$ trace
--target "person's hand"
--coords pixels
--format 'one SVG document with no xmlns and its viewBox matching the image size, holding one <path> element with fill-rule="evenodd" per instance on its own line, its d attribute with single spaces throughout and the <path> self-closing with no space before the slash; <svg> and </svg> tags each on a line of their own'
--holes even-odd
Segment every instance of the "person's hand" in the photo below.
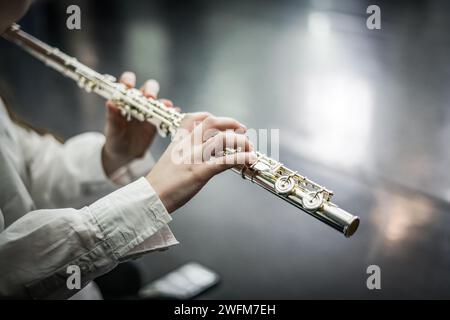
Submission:
<svg viewBox="0 0 450 320">
<path fill-rule="evenodd" d="M 190 199 L 215 175 L 238 164 L 252 164 L 257 160 L 256 155 L 253 151 L 253 147 L 245 135 L 246 128 L 234 119 L 228 118 L 213 117 L 207 113 L 186 114 L 172 142 L 151 171 L 146 177 L 160 198 L 169 213 L 184 205 Z M 239 151 L 233 154 L 223 154 L 225 148 L 232 148 Z"/>
<path fill-rule="evenodd" d="M 129 121 L 121 115 L 120 111 L 111 100 L 106 103 L 107 109 L 107 121 L 105 131 L 106 141 L 102 151 L 102 160 L 105 173 L 109 176 L 121 167 L 135 159 L 143 156 L 155 138 L 157 131 L 156 127 L 147 121 L 142 122 L 135 119 Z M 159 83 L 155 80 L 149 80 L 144 83 L 140 89 L 146 97 L 156 99 L 159 91 Z M 135 86 L 136 78 L 134 73 L 130 72 L 124 72 L 119 81 L 131 89 Z M 159 100 L 169 107 L 173 107 L 172 101 L 165 99 Z"/>
</svg>

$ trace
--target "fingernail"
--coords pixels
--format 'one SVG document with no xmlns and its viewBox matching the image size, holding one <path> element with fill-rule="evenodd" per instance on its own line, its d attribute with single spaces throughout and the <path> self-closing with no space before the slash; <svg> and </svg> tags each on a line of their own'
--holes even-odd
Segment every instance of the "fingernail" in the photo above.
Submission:
<svg viewBox="0 0 450 320">
<path fill-rule="evenodd" d="M 249 152 L 249 164 L 252 164 L 256 162 L 257 160 L 257 154 L 255 152 L 251 152 L 250 154 Z"/>
<path fill-rule="evenodd" d="M 152 80 L 148 80 L 146 84 L 145 91 L 148 94 L 150 94 L 154 96 L 158 96 L 157 95 L 160 89 L 159 83 L 155 80 L 151 79 Z"/>
<path fill-rule="evenodd" d="M 135 74 L 131 72 L 127 71 L 122 74 L 121 81 L 123 83 L 128 87 L 133 87 L 135 83 Z"/>
<path fill-rule="evenodd" d="M 162 102 L 168 107 L 173 107 L 173 102 L 171 100 L 165 99 L 161 99 Z"/>
</svg>

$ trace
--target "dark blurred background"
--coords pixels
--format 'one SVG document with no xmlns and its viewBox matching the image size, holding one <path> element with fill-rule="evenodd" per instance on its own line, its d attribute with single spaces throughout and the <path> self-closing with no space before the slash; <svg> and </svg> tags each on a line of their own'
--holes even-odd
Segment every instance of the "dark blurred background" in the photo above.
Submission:
<svg viewBox="0 0 450 320">
<path fill-rule="evenodd" d="M 161 96 L 170 98 L 187 112 L 203 110 L 234 117 L 252 128 L 280 128 L 280 158 L 284 163 L 335 191 L 335 203 L 361 217 L 360 230 L 349 240 L 316 220 L 229 172 L 213 179 L 201 193 L 175 214 L 171 227 L 181 244 L 163 253 L 150 254 L 137 261 L 146 283 L 189 261 L 197 261 L 217 271 L 223 282 L 201 298 L 338 298 L 450 298 L 450 73 L 450 3 L 446 1 L 295 1 L 291 0 L 253 1 L 162 0 L 158 1 L 74 1 L 36 1 L 21 23 L 25 30 L 67 52 L 98 71 L 118 75 L 125 70 L 136 71 L 140 83 L 148 78 L 159 79 L 161 86 Z M 0 73 L 4 88 L 13 98 L 14 110 L 35 125 L 48 128 L 65 138 L 89 130 L 102 131 L 104 123 L 104 102 L 99 98 L 82 92 L 71 82 L 5 41 L 0 41 Z M 66 7 L 71 4 L 79 5 L 82 12 L 82 30 L 72 32 L 66 28 Z M 371 3 L 381 6 L 382 30 L 366 29 L 366 9 Z M 368 291 L 366 268 L 372 264 L 381 266 L 381 290 Z M 157 158 L 168 142 L 160 138 L 151 150 Z"/>
</svg>

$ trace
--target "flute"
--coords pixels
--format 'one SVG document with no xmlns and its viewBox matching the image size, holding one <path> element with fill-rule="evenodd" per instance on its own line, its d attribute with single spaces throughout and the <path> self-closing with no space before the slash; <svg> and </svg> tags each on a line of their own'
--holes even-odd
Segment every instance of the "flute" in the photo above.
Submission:
<svg viewBox="0 0 450 320">
<path fill-rule="evenodd" d="M 13 24 L 2 36 L 25 50 L 48 66 L 77 82 L 80 88 L 84 89 L 88 92 L 93 92 L 107 99 L 111 99 L 121 111 L 122 115 L 129 119 L 134 118 L 140 121 L 148 121 L 156 126 L 160 135 L 164 137 L 174 135 L 180 125 L 183 115 L 172 108 L 168 108 L 158 100 L 145 97 L 140 91 L 134 88 L 128 88 L 124 85 L 117 82 L 114 76 L 99 73 L 81 63 L 74 58 L 50 46 L 21 30 L 19 25 Z M 359 225 L 359 218 L 340 208 L 335 204 L 331 202 L 333 192 L 283 165 L 283 164 L 257 151 L 257 160 L 251 165 L 239 165 L 231 169 L 245 179 L 254 183 L 342 233 L 347 237 L 353 236 Z M 230 148 L 227 152 L 234 152 Z"/>
</svg>

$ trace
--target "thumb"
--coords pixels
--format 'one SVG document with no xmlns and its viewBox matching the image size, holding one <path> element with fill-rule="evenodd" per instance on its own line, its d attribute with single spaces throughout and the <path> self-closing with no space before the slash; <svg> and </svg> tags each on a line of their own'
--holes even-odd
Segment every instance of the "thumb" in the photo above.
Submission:
<svg viewBox="0 0 450 320">
<path fill-rule="evenodd" d="M 122 115 L 120 109 L 119 109 L 110 101 L 109 100 L 106 104 L 107 110 L 107 122 L 111 129 L 116 130 L 122 130 L 126 125 L 126 120 Z"/>
<path fill-rule="evenodd" d="M 238 152 L 234 154 L 231 154 L 220 157 L 212 158 L 203 164 L 205 168 L 205 175 L 209 178 L 226 170 L 234 167 L 240 165 L 251 165 L 257 161 L 257 156 L 255 152 L 249 151 L 251 152 Z"/>
</svg>

